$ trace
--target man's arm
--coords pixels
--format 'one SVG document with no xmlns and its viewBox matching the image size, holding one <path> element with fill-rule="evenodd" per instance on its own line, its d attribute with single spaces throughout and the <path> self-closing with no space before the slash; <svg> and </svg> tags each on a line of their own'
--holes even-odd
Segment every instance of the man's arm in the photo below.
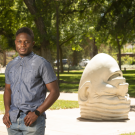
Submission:
<svg viewBox="0 0 135 135">
<path fill-rule="evenodd" d="M 50 93 L 43 103 L 36 109 L 40 112 L 41 115 L 44 111 L 46 111 L 50 106 L 51 108 L 51 106 L 58 98 L 60 94 L 59 91 L 59 89 L 57 81 L 53 81 L 53 82 L 46 84 L 47 89 L 51 92 Z M 36 112 L 29 112 L 24 119 L 24 121 L 26 126 L 30 126 L 34 121 L 37 121 L 35 120 L 39 117 L 34 113 Z"/>
<path fill-rule="evenodd" d="M 52 82 L 48 84 L 46 84 L 47 89 L 51 92 L 50 93 L 41 106 L 40 105 L 37 109 L 40 113 L 41 114 L 45 111 L 50 107 L 51 107 L 51 106 L 58 98 L 60 94 L 59 91 L 59 89 L 57 81 L 53 81 L 55 82 Z"/>
<path fill-rule="evenodd" d="M 3 122 L 7 127 L 8 129 L 10 127 L 11 123 L 9 116 L 9 113 L 11 101 L 11 93 L 10 84 L 5 84 L 4 98 L 5 114 L 3 118 Z"/>
</svg>

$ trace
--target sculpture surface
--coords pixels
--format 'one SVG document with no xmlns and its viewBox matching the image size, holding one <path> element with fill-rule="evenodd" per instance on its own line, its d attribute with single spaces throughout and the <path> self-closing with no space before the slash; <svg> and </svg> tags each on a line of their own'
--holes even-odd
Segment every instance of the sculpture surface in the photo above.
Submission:
<svg viewBox="0 0 135 135">
<path fill-rule="evenodd" d="M 93 57 L 87 65 L 82 75 L 79 86 L 78 95 L 78 100 L 80 109 L 80 113 L 82 118 L 97 120 L 113 120 L 128 119 L 128 113 L 130 109 L 130 101 L 128 93 L 127 95 L 128 89 L 128 83 L 126 83 L 125 79 L 123 76 L 122 72 L 119 67 L 115 59 L 110 56 L 110 55 L 102 53 L 100 53 Z"/>
</svg>

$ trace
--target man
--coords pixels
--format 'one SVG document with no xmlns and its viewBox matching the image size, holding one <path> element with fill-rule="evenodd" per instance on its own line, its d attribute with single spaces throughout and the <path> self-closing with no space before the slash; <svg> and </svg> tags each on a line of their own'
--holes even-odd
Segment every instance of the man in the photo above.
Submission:
<svg viewBox="0 0 135 135">
<path fill-rule="evenodd" d="M 27 28 L 28 27 L 23 27 L 17 31 L 16 36 L 15 43 L 17 52 L 19 53 L 19 56 L 17 57 L 8 64 L 6 68 L 5 75 L 5 89 L 4 96 L 5 114 L 3 118 L 3 123 L 6 125 L 8 132 L 9 135 L 44 135 L 45 125 L 45 117 L 46 117 L 44 112 L 56 101 L 59 96 L 59 90 L 57 82 L 57 79 L 49 62 L 47 61 L 43 58 L 37 55 L 32 52 L 32 49 L 34 45 L 34 35 L 31 29 Z M 47 88 L 51 92 L 45 100 Z"/>
</svg>

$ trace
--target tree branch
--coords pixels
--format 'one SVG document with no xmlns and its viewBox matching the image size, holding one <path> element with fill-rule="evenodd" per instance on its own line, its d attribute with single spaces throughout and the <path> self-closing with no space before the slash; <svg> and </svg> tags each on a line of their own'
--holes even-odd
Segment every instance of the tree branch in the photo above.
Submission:
<svg viewBox="0 0 135 135">
<path fill-rule="evenodd" d="M 60 44 L 61 47 L 62 45 L 70 40 L 76 36 L 73 36 L 69 38 Z"/>
<path fill-rule="evenodd" d="M 135 15 L 132 16 L 126 20 L 125 24 L 126 24 L 132 19 L 135 17 Z"/>
</svg>

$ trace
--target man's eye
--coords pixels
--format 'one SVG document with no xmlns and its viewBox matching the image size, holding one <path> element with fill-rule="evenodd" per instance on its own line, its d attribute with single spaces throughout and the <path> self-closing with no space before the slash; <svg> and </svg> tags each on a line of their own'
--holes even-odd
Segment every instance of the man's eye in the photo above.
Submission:
<svg viewBox="0 0 135 135">
<path fill-rule="evenodd" d="M 16 41 L 19 43 L 21 43 L 21 41 Z"/>
<path fill-rule="evenodd" d="M 28 44 L 30 42 L 26 41 L 25 40 L 25 44 Z"/>
</svg>

